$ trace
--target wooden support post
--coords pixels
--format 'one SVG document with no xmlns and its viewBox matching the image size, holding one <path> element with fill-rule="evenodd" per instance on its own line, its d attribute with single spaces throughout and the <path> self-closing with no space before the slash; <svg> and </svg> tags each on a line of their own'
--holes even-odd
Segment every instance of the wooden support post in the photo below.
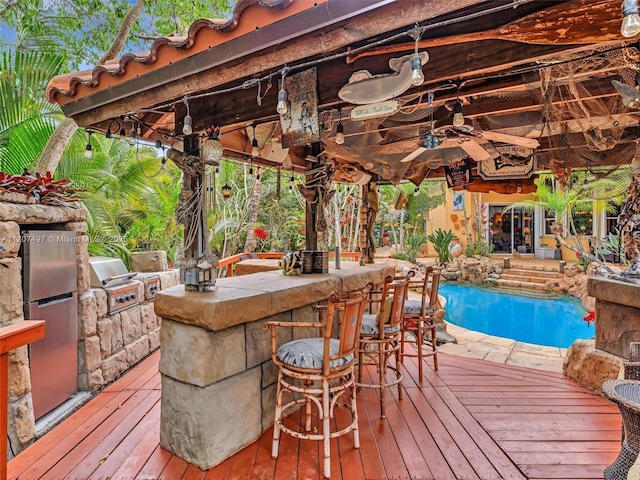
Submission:
<svg viewBox="0 0 640 480">
<path fill-rule="evenodd" d="M 8 358 L 11 351 L 17 348 L 41 339 L 45 336 L 45 321 L 23 321 L 15 324 L 0 328 L 0 480 L 7 480 L 7 452 L 8 444 L 7 440 L 8 422 Z"/>
</svg>

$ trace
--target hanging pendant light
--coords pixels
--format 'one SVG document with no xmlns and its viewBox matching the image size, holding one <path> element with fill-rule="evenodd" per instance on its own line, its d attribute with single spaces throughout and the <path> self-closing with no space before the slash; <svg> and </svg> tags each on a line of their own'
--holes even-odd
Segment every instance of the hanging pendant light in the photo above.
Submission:
<svg viewBox="0 0 640 480">
<path fill-rule="evenodd" d="M 184 117 L 183 128 L 182 130 L 184 135 L 191 135 L 193 131 L 192 128 L 192 122 L 193 124 L 192 118 L 190 114 L 189 103 L 188 98 L 185 96 L 186 97 L 182 100 L 185 104 L 187 112 L 187 115 Z"/>
<path fill-rule="evenodd" d="M 638 2 L 637 0 L 623 0 L 621 7 L 623 20 L 621 27 L 621 34 L 625 37 L 629 38 L 638 35 L 640 32 L 640 20 Z"/>
<path fill-rule="evenodd" d="M 225 183 L 225 185 L 221 187 L 221 189 L 222 195 L 224 199 L 229 199 L 231 196 L 232 189 L 231 188 L 228 184 Z"/>
<path fill-rule="evenodd" d="M 219 139 L 219 127 L 210 126 L 206 131 L 207 137 L 204 141 L 202 147 L 202 158 L 208 162 L 217 163 L 223 155 L 223 146 Z"/>
</svg>

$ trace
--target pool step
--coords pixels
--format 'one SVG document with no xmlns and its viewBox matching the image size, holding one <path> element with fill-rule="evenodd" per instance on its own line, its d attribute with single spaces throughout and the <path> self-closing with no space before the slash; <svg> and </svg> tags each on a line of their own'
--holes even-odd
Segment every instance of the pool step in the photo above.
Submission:
<svg viewBox="0 0 640 480">
<path fill-rule="evenodd" d="M 524 281 L 509 280 L 497 279 L 495 285 L 505 287 L 524 288 L 534 290 L 546 291 L 546 284 L 528 282 Z"/>
<path fill-rule="evenodd" d="M 542 270 L 538 268 L 528 268 L 524 266 L 518 266 L 515 268 L 504 269 L 500 279 L 496 281 L 497 285 L 508 287 L 524 288 L 536 290 L 546 290 L 546 286 L 549 281 L 555 281 L 562 276 L 557 270 L 550 269 Z"/>
<path fill-rule="evenodd" d="M 526 275 L 520 274 L 510 274 L 504 273 L 510 271 L 506 269 L 501 276 L 501 280 L 505 280 L 514 281 L 522 283 L 533 283 L 545 285 L 549 278 L 538 276 L 531 276 L 527 274 Z"/>
</svg>

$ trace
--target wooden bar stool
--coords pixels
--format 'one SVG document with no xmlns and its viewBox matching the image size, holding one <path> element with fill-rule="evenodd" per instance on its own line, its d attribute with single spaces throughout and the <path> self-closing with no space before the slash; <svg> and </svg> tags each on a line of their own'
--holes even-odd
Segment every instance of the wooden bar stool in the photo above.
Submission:
<svg viewBox="0 0 640 480">
<path fill-rule="evenodd" d="M 438 299 L 438 290 L 440 281 L 441 271 L 432 267 L 427 267 L 422 285 L 421 300 L 406 300 L 404 308 L 404 314 L 402 322 L 401 355 L 402 362 L 405 356 L 418 356 L 419 381 L 423 380 L 423 358 L 427 356 L 433 356 L 434 369 L 438 371 L 437 355 L 438 351 L 436 337 L 435 313 L 437 309 Z M 407 342 L 416 348 L 417 354 L 406 353 L 405 346 Z M 428 351 L 424 351 L 425 341 L 432 347 Z"/>
<path fill-rule="evenodd" d="M 272 449 L 272 458 L 278 457 L 279 438 L 281 431 L 297 438 L 323 441 L 324 459 L 323 471 L 325 479 L 330 477 L 330 439 L 353 431 L 355 448 L 359 448 L 358 421 L 354 376 L 355 356 L 358 345 L 358 337 L 367 299 L 373 284 L 368 284 L 364 289 L 343 294 L 332 293 L 326 306 L 318 307 L 320 322 L 315 323 L 266 321 L 264 329 L 271 328 L 272 360 L 279 368 Z M 277 345 L 277 327 L 290 328 L 318 328 L 323 331 L 322 337 L 304 338 Z M 345 407 L 351 412 L 351 423 L 340 430 L 332 432 L 330 426 L 336 407 Z M 283 424 L 285 417 L 301 406 L 305 407 L 304 429 L 296 430 Z M 312 411 L 314 404 L 317 409 L 318 429 L 322 433 L 312 433 Z M 334 324 L 338 326 L 339 338 L 330 338 Z M 283 403 L 284 394 L 290 394 L 290 401 Z M 341 400 L 343 394 L 347 394 L 349 399 Z"/>
<path fill-rule="evenodd" d="M 402 399 L 402 378 L 400 356 L 401 326 L 405 301 L 408 290 L 408 283 L 416 272 L 410 271 L 407 275 L 394 277 L 388 276 L 385 280 L 381 291 L 371 293 L 370 304 L 370 312 L 373 304 L 379 304 L 378 312 L 364 315 L 360 332 L 358 380 L 357 385 L 364 388 L 375 388 L 380 390 L 381 418 L 386 418 L 385 407 L 385 389 L 397 385 L 399 398 Z M 378 377 L 377 382 L 363 382 L 363 368 L 365 364 L 365 358 L 371 363 L 376 363 Z M 386 377 L 389 370 L 395 373 L 395 379 L 388 381 Z M 395 359 L 394 365 L 391 365 L 391 358 Z"/>
</svg>

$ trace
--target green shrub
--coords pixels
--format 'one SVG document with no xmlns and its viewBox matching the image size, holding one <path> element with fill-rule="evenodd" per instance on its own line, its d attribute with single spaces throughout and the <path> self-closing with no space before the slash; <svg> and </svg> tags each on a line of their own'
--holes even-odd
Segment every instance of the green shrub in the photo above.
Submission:
<svg viewBox="0 0 640 480">
<path fill-rule="evenodd" d="M 495 245 L 491 244 L 481 241 L 477 241 L 469 244 L 465 247 L 464 252 L 467 257 L 478 256 L 490 257 L 494 251 Z"/>
<path fill-rule="evenodd" d="M 408 255 L 405 253 L 393 253 L 391 256 L 391 258 L 402 260 L 408 260 Z"/>
<path fill-rule="evenodd" d="M 405 241 L 404 250 L 406 254 L 407 258 L 411 263 L 415 263 L 420 249 L 424 243 L 424 235 L 421 233 L 413 233 L 406 236 Z"/>
<path fill-rule="evenodd" d="M 427 240 L 431 242 L 434 246 L 438 259 L 439 263 L 444 263 L 448 262 L 452 258 L 449 251 L 451 240 L 453 239 L 454 235 L 451 230 L 446 232 L 440 228 L 433 233 L 427 236 Z"/>
</svg>

